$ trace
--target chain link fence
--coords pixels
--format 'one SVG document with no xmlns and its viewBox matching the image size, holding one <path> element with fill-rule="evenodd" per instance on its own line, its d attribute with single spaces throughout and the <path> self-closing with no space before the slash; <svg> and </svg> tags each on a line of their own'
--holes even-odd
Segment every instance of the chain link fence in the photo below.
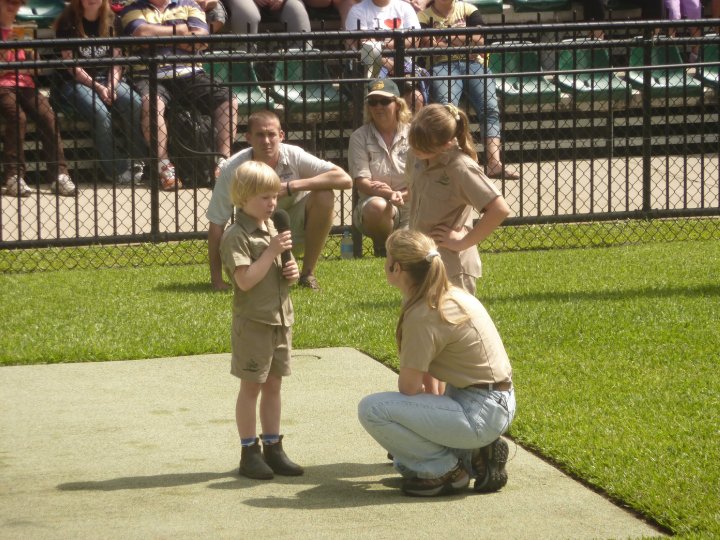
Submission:
<svg viewBox="0 0 720 540">
<path fill-rule="evenodd" d="M 14 119 L 2 118 L 5 149 L 11 137 L 25 149 L 28 196 L 0 193 L 0 272 L 135 265 L 203 263 L 207 260 L 205 212 L 212 194 L 220 120 L 199 103 L 187 101 L 165 113 L 167 134 L 152 120 L 156 105 L 151 105 L 149 127 L 143 127 L 139 98 L 131 101 L 124 113 L 112 112 L 108 123 L 96 125 L 81 113 L 80 104 L 62 100 L 56 86 L 58 74 L 76 66 L 98 74 L 117 65 L 128 71 L 150 65 L 151 104 L 157 90 L 157 67 L 189 62 L 187 55 L 168 54 L 168 46 L 192 51 L 190 59 L 238 108 L 237 126 L 231 141 L 233 150 L 244 148 L 248 114 L 261 109 L 273 109 L 281 119 L 286 141 L 347 169 L 348 138 L 363 122 L 363 100 L 366 81 L 381 72 L 397 79 L 413 108 L 443 96 L 457 102 L 470 116 L 481 162 L 490 167 L 488 111 L 496 97 L 501 160 L 520 174 L 518 180 L 499 175 L 496 181 L 514 214 L 481 248 L 487 250 L 542 249 L 720 237 L 720 105 L 717 21 L 686 22 L 674 22 L 675 38 L 662 37 L 672 28 L 663 22 L 536 24 L 446 28 L 429 21 L 427 29 L 411 30 L 255 34 L 251 36 L 176 37 L 164 39 L 112 38 L 93 40 L 93 47 L 119 48 L 125 55 L 100 59 L 81 51 L 88 40 L 24 40 L 0 44 L 2 51 L 38 51 L 39 59 L 0 63 L 0 69 L 36 71 L 40 97 L 45 95 L 56 110 L 67 165 L 78 191 L 70 197 L 54 194 L 42 138 L 43 126 L 30 117 L 26 136 L 8 129 Z M 326 258 L 340 257 L 339 235 L 352 226 L 353 192 L 336 192 L 335 222 L 324 252 Z M 183 185 L 164 189 L 156 148 L 158 139 L 167 139 L 170 158 Z M 371 63 L 363 55 L 361 42 L 382 43 Z M 372 246 L 355 232 L 356 254 L 372 254 Z M 469 87 L 483 82 L 473 97 Z"/>
</svg>

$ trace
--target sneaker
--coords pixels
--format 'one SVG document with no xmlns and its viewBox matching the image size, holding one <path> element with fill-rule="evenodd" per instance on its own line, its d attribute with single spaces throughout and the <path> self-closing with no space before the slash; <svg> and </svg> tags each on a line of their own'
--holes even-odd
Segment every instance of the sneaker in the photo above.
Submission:
<svg viewBox="0 0 720 540">
<path fill-rule="evenodd" d="M 473 458 L 472 465 L 477 474 L 473 489 L 477 492 L 485 493 L 494 492 L 499 490 L 507 484 L 508 477 L 505 465 L 508 459 L 509 451 L 507 442 L 503 438 L 499 438 L 489 445 L 480 449 L 478 455 Z"/>
<path fill-rule="evenodd" d="M 466 471 L 461 466 L 459 461 L 453 469 L 441 477 L 428 479 L 424 478 L 408 478 L 403 481 L 402 490 L 405 494 L 415 496 L 424 496 L 428 497 L 437 495 L 454 493 L 468 486 L 470 478 Z"/>
<path fill-rule="evenodd" d="M 319 291 L 320 287 L 318 282 L 314 275 L 310 274 L 304 274 L 306 275 L 301 275 L 298 281 L 298 285 L 302 287 L 308 288 L 315 291 Z"/>
<path fill-rule="evenodd" d="M 128 169 L 118 176 L 116 176 L 116 183 L 122 185 L 129 185 L 132 179 L 132 170 Z"/>
<path fill-rule="evenodd" d="M 60 195 L 65 196 L 74 196 L 76 192 L 76 187 L 70 178 L 69 174 L 63 173 L 58 176 L 56 181 L 52 183 L 51 187 L 51 191 Z"/>
<path fill-rule="evenodd" d="M 144 163 L 140 161 L 134 161 L 132 168 L 132 176 L 134 184 L 138 185 L 142 183 L 144 171 Z"/>
<path fill-rule="evenodd" d="M 18 197 L 16 196 L 25 197 L 29 197 L 32 192 L 30 188 L 26 184 L 25 180 L 17 175 L 13 175 L 7 180 L 5 185 L 6 189 L 5 193 L 7 197 L 8 196 Z"/>
<path fill-rule="evenodd" d="M 172 191 L 177 188 L 178 189 L 182 188 L 183 185 L 181 181 L 176 177 L 174 165 L 170 164 L 166 164 L 161 167 L 159 176 L 160 184 L 161 189 L 165 191 Z"/>
</svg>

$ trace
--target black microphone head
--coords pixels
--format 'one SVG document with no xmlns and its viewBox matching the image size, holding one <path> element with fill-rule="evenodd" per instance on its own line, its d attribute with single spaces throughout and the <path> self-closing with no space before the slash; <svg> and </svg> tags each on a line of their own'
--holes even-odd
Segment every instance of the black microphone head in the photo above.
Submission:
<svg viewBox="0 0 720 540">
<path fill-rule="evenodd" d="M 290 219 L 288 214 L 285 210 L 281 209 L 277 209 L 273 214 L 272 219 L 275 227 L 278 232 L 282 232 L 290 230 Z"/>
</svg>

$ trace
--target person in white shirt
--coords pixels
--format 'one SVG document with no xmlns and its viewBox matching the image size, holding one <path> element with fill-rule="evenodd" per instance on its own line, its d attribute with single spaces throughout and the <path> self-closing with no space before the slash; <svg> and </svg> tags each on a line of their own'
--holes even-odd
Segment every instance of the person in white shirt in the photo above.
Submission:
<svg viewBox="0 0 720 540">
<path fill-rule="evenodd" d="M 351 8 L 345 23 L 346 30 L 389 30 L 405 28 L 421 28 L 416 12 L 410 4 L 401 0 L 363 0 Z M 380 74 L 380 69 L 385 67 L 390 74 L 393 70 L 393 59 L 391 55 L 383 58 L 382 51 L 394 50 L 394 41 L 388 38 L 383 40 L 375 39 L 365 39 L 353 41 L 350 46 L 361 51 L 361 61 L 369 68 L 368 77 L 377 78 Z"/>
</svg>

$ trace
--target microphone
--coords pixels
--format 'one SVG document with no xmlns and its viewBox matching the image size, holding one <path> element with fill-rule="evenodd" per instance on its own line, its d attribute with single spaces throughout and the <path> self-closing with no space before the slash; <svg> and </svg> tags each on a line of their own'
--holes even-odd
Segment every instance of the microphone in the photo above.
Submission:
<svg viewBox="0 0 720 540">
<path fill-rule="evenodd" d="M 277 231 L 279 233 L 285 232 L 290 230 L 290 219 L 288 214 L 284 209 L 279 209 L 274 212 L 272 216 L 272 220 Z M 282 252 L 281 256 L 282 266 L 284 267 L 287 262 L 291 260 L 291 254 L 290 249 Z"/>
</svg>

